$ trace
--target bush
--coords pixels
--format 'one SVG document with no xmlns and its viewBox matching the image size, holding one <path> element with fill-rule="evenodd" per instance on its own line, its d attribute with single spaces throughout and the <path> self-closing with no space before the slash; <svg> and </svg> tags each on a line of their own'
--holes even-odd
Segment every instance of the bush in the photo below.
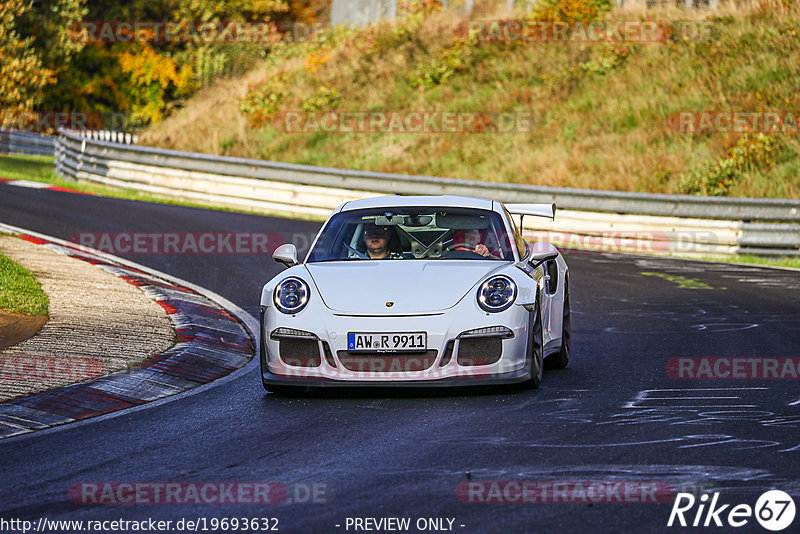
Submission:
<svg viewBox="0 0 800 534">
<path fill-rule="evenodd" d="M 301 104 L 301 109 L 306 112 L 326 111 L 331 110 L 337 107 L 342 98 L 339 92 L 336 88 L 329 88 L 325 86 L 321 86 L 317 91 L 315 95 L 304 100 Z"/>
<path fill-rule="evenodd" d="M 536 20 L 547 21 L 573 23 L 581 22 L 586 23 L 602 19 L 605 15 L 613 6 L 612 0 L 541 0 L 534 9 L 533 15 Z"/>
<path fill-rule="evenodd" d="M 728 152 L 727 156 L 710 165 L 686 174 L 681 183 L 681 187 L 684 193 L 717 196 L 727 196 L 731 188 L 744 173 L 753 170 L 765 170 L 773 165 L 784 144 L 773 135 L 759 133 L 754 135 L 745 134 Z"/>
<path fill-rule="evenodd" d="M 256 127 L 262 126 L 270 122 L 279 111 L 279 107 L 288 94 L 286 79 L 286 75 L 280 75 L 275 79 L 260 87 L 249 91 L 240 107 L 241 111 L 247 114 L 250 121 L 251 126 Z"/>
</svg>

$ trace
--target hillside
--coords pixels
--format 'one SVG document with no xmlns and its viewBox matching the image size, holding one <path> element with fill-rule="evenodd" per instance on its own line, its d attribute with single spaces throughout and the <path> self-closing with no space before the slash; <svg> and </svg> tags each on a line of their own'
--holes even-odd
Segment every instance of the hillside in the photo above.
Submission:
<svg viewBox="0 0 800 534">
<path fill-rule="evenodd" d="M 320 34 L 313 41 L 279 44 L 259 67 L 240 77 L 223 79 L 196 95 L 176 114 L 144 132 L 139 142 L 167 148 L 335 167 L 598 189 L 761 197 L 800 198 L 800 141 L 790 123 L 763 132 L 753 131 L 684 133 L 676 125 L 679 111 L 780 113 L 781 119 L 800 121 L 800 9 L 795 5 L 770 4 L 747 11 L 689 12 L 673 10 L 614 11 L 605 16 L 610 20 L 670 21 L 664 40 L 657 42 L 488 42 L 465 33 L 463 21 L 443 12 L 420 13 L 360 30 L 336 29 Z M 287 113 L 356 112 L 420 112 L 433 111 L 530 112 L 530 125 L 518 133 L 351 133 L 310 128 L 310 133 L 285 133 Z M 504 12 L 475 12 L 472 19 L 491 20 L 525 15 Z"/>
</svg>

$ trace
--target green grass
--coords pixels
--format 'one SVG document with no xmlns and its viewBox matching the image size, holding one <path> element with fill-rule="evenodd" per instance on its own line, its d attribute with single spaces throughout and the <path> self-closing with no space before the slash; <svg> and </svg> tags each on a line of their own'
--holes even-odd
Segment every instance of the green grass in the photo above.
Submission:
<svg viewBox="0 0 800 534">
<path fill-rule="evenodd" d="M 704 261 L 748 264 L 766 266 L 780 267 L 800 269 L 800 257 L 766 257 L 750 255 L 734 255 L 734 256 L 722 258 L 718 257 L 696 257 L 690 258 Z"/>
<path fill-rule="evenodd" d="M 48 298 L 31 272 L 0 253 L 0 310 L 29 315 L 47 315 L 49 302 Z"/>
</svg>

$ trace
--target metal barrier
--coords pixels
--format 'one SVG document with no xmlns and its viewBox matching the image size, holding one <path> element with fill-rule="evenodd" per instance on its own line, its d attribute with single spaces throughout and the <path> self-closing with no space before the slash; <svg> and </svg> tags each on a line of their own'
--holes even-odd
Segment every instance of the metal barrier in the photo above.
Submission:
<svg viewBox="0 0 800 534">
<path fill-rule="evenodd" d="M 0 128 L 0 153 L 18 153 L 29 154 L 54 155 L 55 149 L 55 136 L 39 134 L 34 132 L 29 132 Z"/>
<path fill-rule="evenodd" d="M 555 202 L 560 209 L 554 223 L 526 218 L 526 233 L 535 238 L 540 233 L 554 243 L 573 248 L 710 255 L 740 253 L 771 255 L 800 255 L 800 200 L 727 198 L 618 192 L 546 187 L 446 178 L 367 172 L 200 154 L 99 141 L 63 132 L 56 141 L 56 171 L 65 178 L 87 180 L 177 198 L 255 211 L 321 219 L 342 202 L 384 193 L 411 194 L 449 194 L 485 197 L 508 202 Z"/>
<path fill-rule="evenodd" d="M 0 128 L 0 153 L 40 154 L 54 156 L 55 150 L 56 136 L 27 131 Z M 114 130 L 74 130 L 61 132 L 96 140 L 101 140 L 123 144 L 135 144 L 138 140 L 138 136 L 132 134 Z"/>
</svg>

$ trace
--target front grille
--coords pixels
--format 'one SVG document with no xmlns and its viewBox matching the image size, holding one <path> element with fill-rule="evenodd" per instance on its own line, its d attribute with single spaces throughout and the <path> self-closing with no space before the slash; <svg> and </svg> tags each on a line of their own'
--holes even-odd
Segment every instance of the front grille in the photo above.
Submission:
<svg viewBox="0 0 800 534">
<path fill-rule="evenodd" d="M 321 359 L 317 340 L 296 338 L 282 338 L 279 342 L 279 354 L 281 359 L 285 364 L 300 367 L 317 367 L 321 364 Z"/>
<path fill-rule="evenodd" d="M 370 373 L 415 372 L 428 370 L 433 364 L 437 356 L 437 351 L 433 350 L 417 353 L 393 353 L 361 352 L 342 350 L 336 353 L 343 367 L 351 371 Z"/>
<path fill-rule="evenodd" d="M 484 338 L 464 338 L 460 340 L 457 356 L 457 361 L 459 365 L 464 366 L 487 365 L 496 363 L 500 359 L 502 352 L 502 339 L 499 337 L 486 337 Z"/>
</svg>

